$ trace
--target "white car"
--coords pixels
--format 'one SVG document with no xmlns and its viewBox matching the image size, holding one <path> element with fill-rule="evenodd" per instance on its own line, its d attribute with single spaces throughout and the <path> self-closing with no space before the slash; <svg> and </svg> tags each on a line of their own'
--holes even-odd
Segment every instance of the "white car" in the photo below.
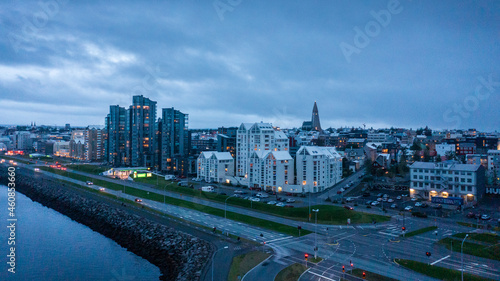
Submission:
<svg viewBox="0 0 500 281">
<path fill-rule="evenodd" d="M 397 196 L 396 198 L 397 200 L 401 200 L 403 198 L 401 196 Z"/>
<path fill-rule="evenodd" d="M 346 202 L 350 202 L 354 201 L 354 198 L 350 197 L 348 197 L 347 199 L 346 197 Z"/>
<path fill-rule="evenodd" d="M 266 203 L 270 205 L 274 205 L 278 202 L 274 201 L 270 201 Z"/>
<path fill-rule="evenodd" d="M 417 201 L 417 198 L 416 197 L 412 197 L 411 200 L 412 201 Z"/>
<path fill-rule="evenodd" d="M 276 204 L 276 206 L 281 207 L 285 207 L 285 204 L 282 202 L 280 202 Z"/>
<path fill-rule="evenodd" d="M 388 201 L 386 202 L 393 203 L 394 201 L 394 199 L 388 199 Z"/>
<path fill-rule="evenodd" d="M 410 211 L 414 208 L 411 206 L 407 206 L 406 208 L 405 206 L 405 211 Z"/>
<path fill-rule="evenodd" d="M 378 199 L 377 197 L 377 201 L 380 202 L 383 200 L 380 196 Z"/>
<path fill-rule="evenodd" d="M 397 208 L 397 205 L 396 204 L 393 204 L 389 207 L 393 209 Z"/>
<path fill-rule="evenodd" d="M 295 201 L 295 199 L 290 199 L 292 198 L 288 199 L 287 198 L 286 203 L 294 203 Z"/>
<path fill-rule="evenodd" d="M 254 202 L 260 202 L 261 201 L 260 198 L 251 198 L 250 200 Z"/>
<path fill-rule="evenodd" d="M 380 202 L 379 201 L 375 201 L 371 203 L 372 206 L 376 206 L 380 204 Z"/>
<path fill-rule="evenodd" d="M 417 202 L 415 203 L 415 207 L 419 207 L 423 205 L 421 204 L 423 203 Z"/>
</svg>

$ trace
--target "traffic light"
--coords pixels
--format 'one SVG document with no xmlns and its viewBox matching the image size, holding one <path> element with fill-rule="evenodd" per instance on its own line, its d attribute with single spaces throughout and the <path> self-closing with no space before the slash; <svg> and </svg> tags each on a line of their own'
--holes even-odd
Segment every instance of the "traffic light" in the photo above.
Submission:
<svg viewBox="0 0 500 281">
<path fill-rule="evenodd" d="M 431 253 L 430 252 L 426 252 L 426 256 L 429 257 L 431 256 Z"/>
<path fill-rule="evenodd" d="M 363 279 L 366 279 L 366 274 L 363 270 Z"/>
<path fill-rule="evenodd" d="M 403 225 L 402 230 L 403 231 L 407 230 L 406 229 Z"/>
<path fill-rule="evenodd" d="M 297 230 L 301 230 L 302 229 L 301 226 L 296 227 L 299 229 Z"/>
<path fill-rule="evenodd" d="M 345 274 L 345 267 L 346 266 L 342 265 L 342 270 Z"/>
<path fill-rule="evenodd" d="M 353 267 L 353 264 L 351 260 L 350 261 L 350 266 Z"/>
<path fill-rule="evenodd" d="M 304 256 L 306 262 L 308 260 L 308 256 L 307 252 Z"/>
</svg>

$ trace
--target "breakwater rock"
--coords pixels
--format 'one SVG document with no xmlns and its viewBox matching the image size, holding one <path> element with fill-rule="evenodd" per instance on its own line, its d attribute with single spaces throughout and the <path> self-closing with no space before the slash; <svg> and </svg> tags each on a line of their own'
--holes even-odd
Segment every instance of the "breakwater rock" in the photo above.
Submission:
<svg viewBox="0 0 500 281">
<path fill-rule="evenodd" d="M 93 199 L 87 198 L 55 181 L 45 179 L 41 182 L 40 178 L 35 178 L 17 173 L 16 178 L 16 190 L 24 194 L 33 200 L 53 209 L 80 223 L 85 225 L 111 239 L 135 254 L 144 258 L 159 268 L 161 273 L 160 280 L 199 280 L 204 264 L 210 260 L 211 250 L 210 244 L 204 240 L 136 215 L 133 215 L 104 203 L 99 202 Z M 0 184 L 7 185 L 7 171 L 6 167 L 0 167 Z"/>
</svg>

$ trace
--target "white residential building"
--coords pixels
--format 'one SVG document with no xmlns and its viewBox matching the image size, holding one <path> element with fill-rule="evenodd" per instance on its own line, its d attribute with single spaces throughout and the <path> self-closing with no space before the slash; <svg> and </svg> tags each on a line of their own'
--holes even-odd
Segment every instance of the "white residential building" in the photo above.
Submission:
<svg viewBox="0 0 500 281">
<path fill-rule="evenodd" d="M 206 151 L 201 153 L 197 160 L 197 178 L 204 180 L 207 182 L 223 182 L 227 176 L 233 176 L 234 166 L 234 160 L 229 152 Z"/>
<path fill-rule="evenodd" d="M 288 187 L 293 184 L 294 178 L 294 161 L 288 151 L 270 151 L 255 151 L 251 153 L 249 160 L 248 186 L 265 190 L 271 190 L 276 192 L 280 192 L 284 190 L 288 190 Z"/>
<path fill-rule="evenodd" d="M 385 133 L 368 133 L 367 137 L 367 141 L 370 142 L 387 142 L 388 140 L 389 135 Z"/>
<path fill-rule="evenodd" d="M 466 202 L 475 201 L 482 198 L 485 193 L 485 171 L 484 167 L 478 164 L 459 164 L 455 161 L 446 161 L 441 163 L 420 162 L 416 162 L 410 166 L 410 173 L 411 179 L 410 194 L 412 197 L 417 195 L 423 198 L 430 199 L 435 196 L 447 198 L 448 197 L 462 197 Z"/>
<path fill-rule="evenodd" d="M 297 152 L 295 162 L 296 160 L 296 166 L 297 184 L 302 187 L 302 192 L 320 192 L 341 181 L 342 175 L 342 156 L 332 147 L 302 146 Z"/>
<path fill-rule="evenodd" d="M 440 144 L 436 144 L 435 150 L 436 148 L 436 153 L 440 156 L 445 156 L 447 152 L 455 152 L 455 146 L 454 144 L 442 143 Z"/>
<path fill-rule="evenodd" d="M 288 151 L 289 147 L 288 138 L 283 132 L 274 129 L 270 123 L 264 123 L 242 123 L 237 132 L 236 155 L 236 175 L 242 177 L 248 176 L 249 166 L 249 158 L 254 151 Z"/>
</svg>

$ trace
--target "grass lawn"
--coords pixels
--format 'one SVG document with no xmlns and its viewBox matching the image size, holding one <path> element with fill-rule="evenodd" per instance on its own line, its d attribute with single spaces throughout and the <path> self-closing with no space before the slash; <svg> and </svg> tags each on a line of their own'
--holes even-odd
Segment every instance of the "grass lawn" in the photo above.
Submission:
<svg viewBox="0 0 500 281">
<path fill-rule="evenodd" d="M 405 237 L 410 237 L 421 234 L 427 232 L 432 231 L 437 229 L 437 227 L 435 226 L 431 226 L 429 227 L 423 228 L 413 231 L 409 232 L 405 234 Z M 399 235 L 402 236 L 404 235 Z"/>
<path fill-rule="evenodd" d="M 468 239 L 479 241 L 492 244 L 496 244 L 499 243 L 500 237 L 500 236 L 496 235 L 497 234 L 481 233 L 469 233 Z M 466 233 L 460 233 L 452 235 L 452 237 L 463 239 L 465 237 Z"/>
<path fill-rule="evenodd" d="M 238 277 L 239 275 L 242 279 L 245 274 L 264 260 L 270 255 L 259 251 L 249 252 L 249 253 L 234 257 L 232 261 L 230 270 L 228 278 L 228 281 L 239 281 Z"/>
<path fill-rule="evenodd" d="M 490 246 L 480 245 L 476 243 L 465 241 L 463 247 L 463 253 L 467 254 L 490 259 L 500 260 L 500 254 L 499 256 L 500 248 L 500 244 L 492 245 Z M 451 242 L 453 242 L 453 251 L 457 252 L 461 252 L 461 243 L 462 241 L 458 239 L 453 239 L 448 237 L 439 241 L 438 243 L 444 245 L 446 248 L 451 249 Z"/>
<path fill-rule="evenodd" d="M 362 278 L 363 276 L 363 272 L 367 273 L 366 274 L 366 280 L 375 281 L 397 281 L 397 279 L 394 279 L 390 278 L 374 273 L 364 270 L 357 268 L 352 271 L 351 275 Z"/>
<path fill-rule="evenodd" d="M 295 263 L 280 271 L 274 280 L 277 281 L 297 281 L 300 276 L 307 268 L 303 264 Z"/>
<path fill-rule="evenodd" d="M 227 214 L 227 218 L 232 220 L 241 222 L 287 234 L 287 235 L 298 236 L 298 232 L 297 228 L 282 224 L 254 217 L 243 215 L 228 211 Z M 165 197 L 165 202 L 168 204 L 187 208 L 222 217 L 224 217 L 224 210 L 203 205 L 193 202 L 170 197 Z M 159 202 L 164 202 L 164 196 L 160 194 L 152 192 L 148 192 L 140 189 L 129 187 L 125 187 L 125 193 L 138 197 L 153 200 Z M 48 167 L 40 167 L 40 169 L 81 181 L 87 181 L 88 177 L 81 175 Z M 124 190 L 123 185 L 98 179 L 92 179 L 94 184 L 100 186 L 114 190 Z M 304 235 L 312 233 L 311 231 L 301 229 L 301 235 Z"/>
<path fill-rule="evenodd" d="M 308 258 L 308 262 L 317 263 L 318 263 L 324 259 L 320 257 L 317 257 L 315 260 L 314 255 L 315 254 L 311 255 L 312 256 Z"/>
<path fill-rule="evenodd" d="M 0 159 L 5 159 L 6 162 L 10 162 L 8 161 L 13 160 L 15 162 L 17 162 L 25 164 L 33 164 L 35 162 L 31 163 L 28 161 L 30 160 L 21 160 L 17 158 L 13 157 L 9 157 L 9 156 L 2 155 L 2 157 Z"/>
<path fill-rule="evenodd" d="M 461 272 L 457 270 L 454 270 L 437 266 L 432 266 L 425 263 L 410 260 L 400 259 L 396 259 L 397 263 L 409 269 L 423 274 L 432 277 L 442 280 L 447 281 L 455 281 L 461 280 Z M 464 273 L 464 280 L 473 281 L 488 280 L 492 280 L 482 277 L 481 277 L 467 273 Z"/>
<path fill-rule="evenodd" d="M 72 165 L 67 165 L 67 168 L 78 171 L 92 174 L 97 175 L 98 175 L 101 173 L 110 169 L 110 167 L 104 166 L 92 165 L 78 164 L 74 164 Z"/>
</svg>

